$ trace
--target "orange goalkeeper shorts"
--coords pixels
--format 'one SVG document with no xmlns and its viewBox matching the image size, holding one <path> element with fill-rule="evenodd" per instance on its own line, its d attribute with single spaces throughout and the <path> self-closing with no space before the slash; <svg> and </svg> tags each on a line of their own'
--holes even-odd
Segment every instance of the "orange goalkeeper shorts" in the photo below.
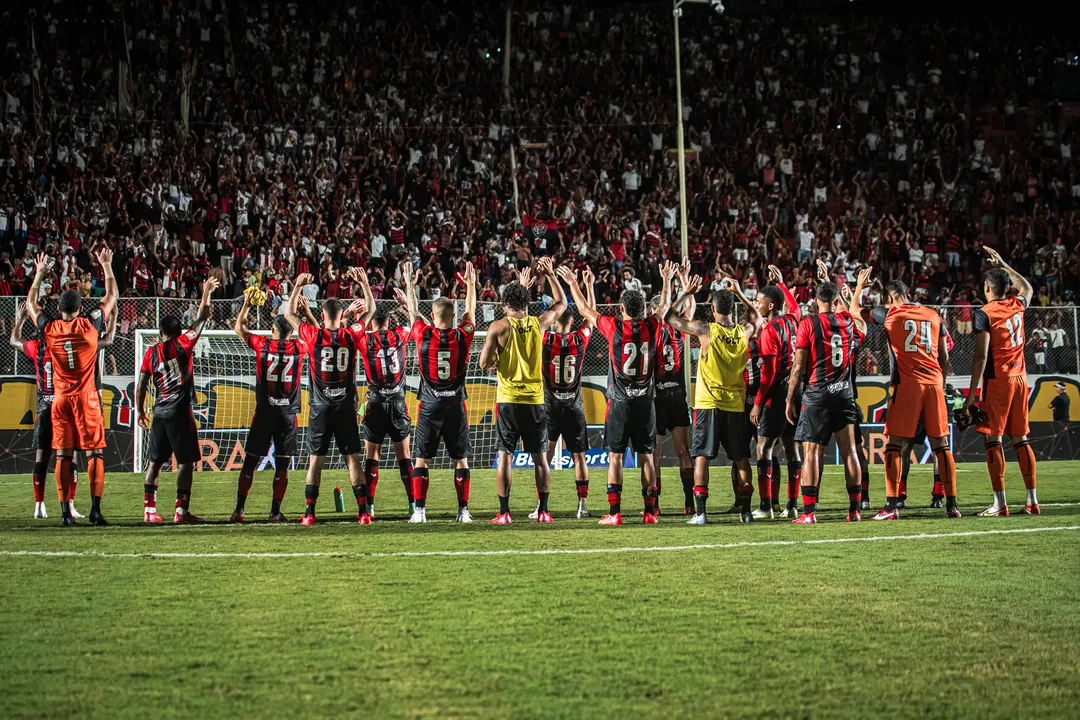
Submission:
<svg viewBox="0 0 1080 720">
<path fill-rule="evenodd" d="M 980 406 L 986 417 L 986 422 L 975 426 L 977 432 L 993 436 L 1007 435 L 1016 438 L 1029 434 L 1028 411 L 1029 391 L 1025 376 L 1012 376 L 1003 378 L 990 378 L 985 381 L 982 401 Z"/>
<path fill-rule="evenodd" d="M 100 399 L 96 391 L 83 394 L 70 396 L 56 396 L 51 407 L 53 429 L 52 444 L 54 449 L 71 449 L 90 450 L 103 449 L 105 445 L 103 416 Z"/>
<path fill-rule="evenodd" d="M 928 437 L 943 437 L 949 434 L 948 412 L 942 386 L 910 383 L 900 383 L 894 387 L 887 414 L 885 432 L 889 436 L 912 438 L 916 435 L 918 422 L 922 418 Z"/>
</svg>

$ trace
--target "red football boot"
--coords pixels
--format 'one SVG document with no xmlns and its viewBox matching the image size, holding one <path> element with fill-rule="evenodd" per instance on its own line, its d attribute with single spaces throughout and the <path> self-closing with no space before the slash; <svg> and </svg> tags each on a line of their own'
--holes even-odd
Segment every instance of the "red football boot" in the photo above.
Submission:
<svg viewBox="0 0 1080 720">
<path fill-rule="evenodd" d="M 160 523 L 164 522 L 164 518 L 155 511 L 144 511 L 144 523 Z"/>
<path fill-rule="evenodd" d="M 190 512 L 183 512 L 185 513 L 176 512 L 174 515 L 174 524 L 201 524 L 205 522 L 202 518 L 194 515 Z"/>
<path fill-rule="evenodd" d="M 659 524 L 659 513 L 645 513 L 643 517 L 643 524 Z"/>
<path fill-rule="evenodd" d="M 599 520 L 598 525 L 605 526 L 622 525 L 623 523 L 621 513 L 617 513 L 613 515 L 603 515 L 601 519 Z"/>
<path fill-rule="evenodd" d="M 233 512 L 230 517 L 229 522 L 236 523 L 243 522 L 245 517 L 244 513 L 239 513 Z"/>
<path fill-rule="evenodd" d="M 898 508 L 889 509 L 888 507 L 880 509 L 871 519 L 877 521 L 882 520 L 898 520 L 900 516 Z"/>
<path fill-rule="evenodd" d="M 491 524 L 501 525 L 512 524 L 512 519 L 510 513 L 499 513 L 491 522 Z"/>
<path fill-rule="evenodd" d="M 1021 512 L 1022 515 L 1041 515 L 1041 510 L 1038 504 L 1025 505 Z"/>
<path fill-rule="evenodd" d="M 363 525 L 368 525 L 372 524 L 372 515 L 369 513 L 359 513 L 357 517 L 358 524 Z"/>
<path fill-rule="evenodd" d="M 313 526 L 316 522 L 316 516 L 313 514 L 306 514 L 301 516 L 300 521 L 301 525 L 306 526 Z"/>
<path fill-rule="evenodd" d="M 537 517 L 537 523 L 553 523 L 553 519 L 549 511 L 539 511 Z"/>
<path fill-rule="evenodd" d="M 808 513 L 804 512 L 791 522 L 794 524 L 817 524 L 815 511 Z"/>
<path fill-rule="evenodd" d="M 846 518 L 846 522 L 861 522 L 861 513 L 857 510 L 849 511 L 849 512 Z"/>
</svg>

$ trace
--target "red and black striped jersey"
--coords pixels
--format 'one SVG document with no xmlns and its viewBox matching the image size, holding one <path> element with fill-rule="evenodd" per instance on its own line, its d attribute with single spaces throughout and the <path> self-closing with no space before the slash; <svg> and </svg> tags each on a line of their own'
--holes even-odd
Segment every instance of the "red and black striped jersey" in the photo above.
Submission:
<svg viewBox="0 0 1080 720">
<path fill-rule="evenodd" d="M 475 330 L 471 323 L 449 329 L 439 329 L 418 319 L 412 327 L 411 336 L 417 347 L 421 380 L 418 398 L 422 403 L 454 398 L 467 398 L 465 387 L 466 370 L 471 346 Z"/>
<path fill-rule="evenodd" d="M 685 384 L 683 370 L 683 334 L 668 324 L 662 322 L 659 332 L 659 346 L 657 362 L 655 367 L 656 381 L 656 394 L 661 395 L 672 395 L 685 394 Z"/>
<path fill-rule="evenodd" d="M 848 312 L 830 313 L 813 314 L 802 319 L 797 328 L 795 347 L 807 352 L 807 365 L 806 380 L 807 390 L 820 389 L 840 384 L 847 393 L 852 391 L 851 379 L 858 345 L 865 334 L 856 326 L 854 318 Z M 841 388 L 829 388 L 838 392 Z"/>
<path fill-rule="evenodd" d="M 744 381 L 746 388 L 747 403 L 752 405 L 760 383 L 761 373 L 761 361 L 758 338 L 756 336 L 748 339 L 748 358 L 745 372 L 744 373 Z"/>
<path fill-rule="evenodd" d="M 366 332 L 360 338 L 359 349 L 368 385 L 368 395 L 384 398 L 404 395 L 405 367 L 404 347 L 410 337 L 410 329 L 402 327 Z"/>
<path fill-rule="evenodd" d="M 179 412 L 188 412 L 195 401 L 193 374 L 193 355 L 192 351 L 197 340 L 197 334 L 190 330 L 182 333 L 174 339 L 157 343 L 147 350 L 142 361 L 141 372 L 149 374 L 154 387 L 154 417 L 168 418 Z"/>
<path fill-rule="evenodd" d="M 543 376 L 546 402 L 551 405 L 578 405 L 582 404 L 581 385 L 582 372 L 586 349 L 593 330 L 587 325 L 573 332 L 564 334 L 547 331 L 543 334 L 542 349 Z"/>
<path fill-rule="evenodd" d="M 770 321 L 762 331 L 759 342 L 759 352 L 763 358 L 772 357 L 777 358 L 776 373 L 773 379 L 773 383 L 786 383 L 789 377 L 794 358 L 796 329 L 799 323 L 799 318 L 789 313 L 780 316 Z"/>
<path fill-rule="evenodd" d="M 315 406 L 335 405 L 350 402 L 355 403 L 357 399 L 356 386 L 356 362 L 358 351 L 359 337 L 365 332 L 363 323 L 331 330 L 314 326 L 308 323 L 301 323 L 299 330 L 300 340 L 306 345 L 310 382 L 310 405 Z"/>
<path fill-rule="evenodd" d="M 661 321 L 657 316 L 651 316 L 641 320 L 626 320 L 601 315 L 598 319 L 598 329 L 608 342 L 609 348 L 608 398 L 626 401 L 653 397 L 655 372 Z"/>
<path fill-rule="evenodd" d="M 24 350 L 33 363 L 35 368 L 37 409 L 40 411 L 52 405 L 54 392 L 51 360 L 47 352 L 44 341 L 33 339 L 25 341 Z"/>
<path fill-rule="evenodd" d="M 256 369 L 256 411 L 272 409 L 297 414 L 300 410 L 300 391 L 302 358 L 309 351 L 302 340 L 280 340 L 257 335 L 249 335 L 248 344 L 257 354 Z"/>
</svg>

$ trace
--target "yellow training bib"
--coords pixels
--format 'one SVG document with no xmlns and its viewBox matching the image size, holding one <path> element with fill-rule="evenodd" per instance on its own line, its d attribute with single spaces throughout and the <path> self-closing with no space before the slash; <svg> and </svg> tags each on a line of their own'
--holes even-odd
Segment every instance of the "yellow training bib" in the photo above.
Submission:
<svg viewBox="0 0 1080 720">
<path fill-rule="evenodd" d="M 544 403 L 544 395 L 542 379 L 542 334 L 537 317 L 527 316 L 523 318 L 507 317 L 510 329 L 506 344 L 500 353 L 497 365 L 497 403 L 533 404 L 538 405 Z"/>
<path fill-rule="evenodd" d="M 744 375 L 748 359 L 748 343 L 743 326 L 738 324 L 730 329 L 712 322 L 709 326 L 709 345 L 701 354 L 698 367 L 698 376 L 695 394 L 695 408 L 741 412 L 745 411 L 745 382 Z"/>
</svg>

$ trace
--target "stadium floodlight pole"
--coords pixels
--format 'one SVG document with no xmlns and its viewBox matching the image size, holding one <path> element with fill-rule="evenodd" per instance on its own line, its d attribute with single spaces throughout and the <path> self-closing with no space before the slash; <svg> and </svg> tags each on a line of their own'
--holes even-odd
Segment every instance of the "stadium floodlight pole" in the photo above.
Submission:
<svg viewBox="0 0 1080 720">
<path fill-rule="evenodd" d="M 679 189 L 679 207 L 680 215 L 679 222 L 681 258 L 685 260 L 688 256 L 688 233 L 685 154 L 681 81 L 681 67 L 679 21 L 682 14 L 682 6 L 687 3 L 710 4 L 716 12 L 724 12 L 724 4 L 719 0 L 673 0 L 675 71 L 677 114 L 677 142 Z M 693 398 L 691 380 L 691 363 L 684 360 L 683 368 L 685 385 L 691 402 Z M 689 336 L 683 335 L 683 359 L 690 359 Z"/>
<path fill-rule="evenodd" d="M 503 120 L 505 121 L 511 110 L 511 93 L 510 84 L 511 58 L 512 0 L 507 0 L 506 10 L 504 50 L 503 55 L 503 73 L 504 105 Z M 516 142 L 512 139 L 509 144 L 511 175 L 513 190 L 513 198 L 516 218 L 519 222 L 521 218 L 519 204 L 519 192 L 517 179 L 516 154 Z"/>
</svg>

